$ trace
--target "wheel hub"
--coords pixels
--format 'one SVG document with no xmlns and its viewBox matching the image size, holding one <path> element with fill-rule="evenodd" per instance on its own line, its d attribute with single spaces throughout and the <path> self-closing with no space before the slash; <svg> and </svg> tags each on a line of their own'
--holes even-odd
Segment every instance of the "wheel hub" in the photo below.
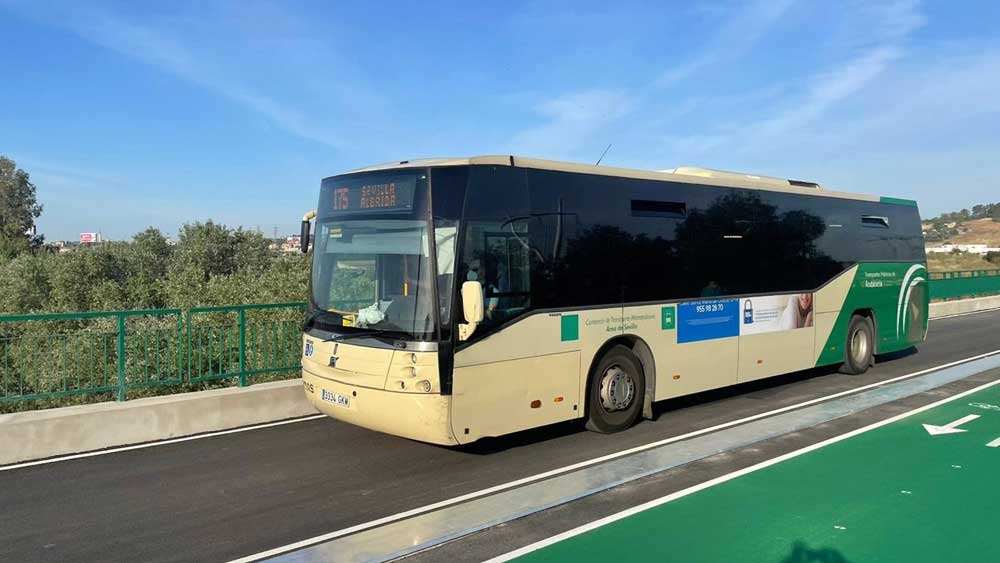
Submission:
<svg viewBox="0 0 1000 563">
<path fill-rule="evenodd" d="M 635 395 L 635 383 L 628 373 L 619 366 L 613 364 L 603 374 L 600 387 L 601 404 L 606 411 L 615 411 L 627 409 L 631 405 Z"/>
<path fill-rule="evenodd" d="M 866 333 L 862 329 L 855 332 L 852 341 L 852 345 L 853 359 L 856 364 L 860 364 L 866 360 L 868 355 L 869 343 Z"/>
</svg>

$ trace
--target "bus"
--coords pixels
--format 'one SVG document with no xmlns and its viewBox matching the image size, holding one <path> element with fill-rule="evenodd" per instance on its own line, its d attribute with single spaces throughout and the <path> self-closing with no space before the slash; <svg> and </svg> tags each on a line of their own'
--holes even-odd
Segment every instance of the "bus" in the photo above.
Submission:
<svg viewBox="0 0 1000 563">
<path fill-rule="evenodd" d="M 838 365 L 844 373 L 863 375 L 878 355 L 904 350 L 924 341 L 928 325 L 928 279 L 919 212 L 915 201 L 831 191 L 817 183 L 695 168 L 645 171 L 508 156 L 407 160 L 356 170 L 322 180 L 317 208 L 303 219 L 303 251 L 313 251 L 309 306 L 304 328 L 302 362 L 305 394 L 321 413 L 358 426 L 434 444 L 457 445 L 564 421 L 579 420 L 589 429 L 609 434 L 653 415 L 653 402 L 821 366 Z"/>
</svg>

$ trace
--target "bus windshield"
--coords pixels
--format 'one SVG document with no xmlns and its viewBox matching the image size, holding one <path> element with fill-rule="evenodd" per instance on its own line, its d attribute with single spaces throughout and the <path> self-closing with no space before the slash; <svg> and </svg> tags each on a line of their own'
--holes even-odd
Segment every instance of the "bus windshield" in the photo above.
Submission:
<svg viewBox="0 0 1000 563">
<path fill-rule="evenodd" d="M 407 219 L 353 219 L 321 221 L 317 224 L 312 283 L 312 305 L 316 313 L 316 321 L 332 330 L 354 333 L 356 329 L 389 333 L 425 340 L 435 334 L 434 285 L 443 276 L 450 277 L 453 266 L 453 241 L 441 250 L 451 255 L 440 256 L 438 276 L 432 275 L 432 262 L 430 258 L 429 227 L 427 221 Z"/>
</svg>

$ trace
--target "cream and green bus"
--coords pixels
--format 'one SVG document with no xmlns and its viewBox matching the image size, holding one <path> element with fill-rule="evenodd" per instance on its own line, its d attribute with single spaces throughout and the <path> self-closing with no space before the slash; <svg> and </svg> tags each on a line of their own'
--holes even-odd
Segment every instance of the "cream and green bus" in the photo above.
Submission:
<svg viewBox="0 0 1000 563">
<path fill-rule="evenodd" d="M 434 444 L 457 445 L 563 421 L 580 420 L 592 431 L 615 433 L 653 415 L 652 402 L 825 365 L 840 365 L 844 373 L 863 374 L 877 355 L 907 349 L 925 339 L 928 315 L 927 272 L 918 209 L 914 201 L 831 191 L 815 183 L 693 168 L 643 171 L 505 156 L 403 161 L 361 169 L 322 180 L 318 208 L 303 220 L 303 248 L 313 252 L 310 306 L 304 328 L 302 367 L 305 393 L 320 412 L 352 424 Z"/>
</svg>

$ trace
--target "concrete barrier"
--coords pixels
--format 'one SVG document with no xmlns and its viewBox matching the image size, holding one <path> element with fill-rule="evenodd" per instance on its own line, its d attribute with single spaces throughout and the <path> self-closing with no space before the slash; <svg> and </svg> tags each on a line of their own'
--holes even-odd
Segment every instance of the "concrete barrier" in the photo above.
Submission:
<svg viewBox="0 0 1000 563">
<path fill-rule="evenodd" d="M 963 314 L 977 312 L 1000 308 L 1000 296 L 991 296 L 978 298 L 936 302 L 931 302 L 929 315 L 931 319 Z"/>
<path fill-rule="evenodd" d="M 313 414 L 317 412 L 304 396 L 301 379 L 259 384 L 243 388 L 230 388 L 132 400 L 120 403 L 104 403 L 0 415 L 0 465 L 223 430 Z M 1000 308 L 1000 296 L 931 303 L 930 319 Z"/>
<path fill-rule="evenodd" d="M 0 465 L 179 437 L 304 416 L 317 413 L 303 393 L 301 379 L 259 384 L 243 388 L 230 388 L 132 400 L 125 402 L 102 403 L 0 415 Z"/>
</svg>

